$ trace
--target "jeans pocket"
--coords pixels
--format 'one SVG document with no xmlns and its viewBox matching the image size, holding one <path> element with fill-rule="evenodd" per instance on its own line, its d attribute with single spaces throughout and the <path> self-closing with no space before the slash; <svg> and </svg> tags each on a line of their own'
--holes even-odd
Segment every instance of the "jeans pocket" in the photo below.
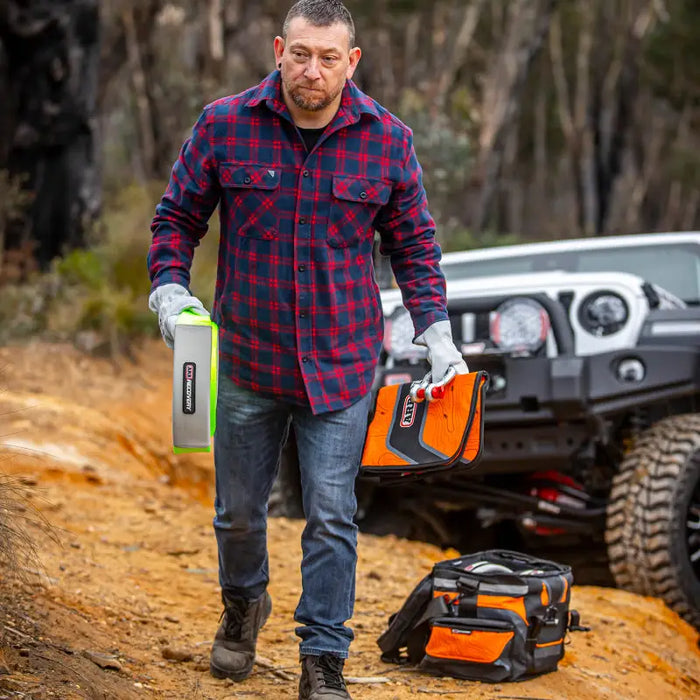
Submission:
<svg viewBox="0 0 700 700">
<path fill-rule="evenodd" d="M 391 194 L 391 186 L 389 182 L 375 179 L 335 175 L 333 179 L 333 194 L 330 210 L 327 235 L 328 244 L 335 248 L 344 248 L 357 244 L 363 235 L 370 235 L 373 221 L 380 208 L 387 203 Z"/>
<path fill-rule="evenodd" d="M 278 196 L 281 179 L 281 169 L 275 166 L 243 164 L 228 162 L 219 165 L 219 179 L 222 190 L 222 196 L 234 222 L 239 235 L 266 240 L 278 239 L 280 221 L 279 217 Z"/>
</svg>

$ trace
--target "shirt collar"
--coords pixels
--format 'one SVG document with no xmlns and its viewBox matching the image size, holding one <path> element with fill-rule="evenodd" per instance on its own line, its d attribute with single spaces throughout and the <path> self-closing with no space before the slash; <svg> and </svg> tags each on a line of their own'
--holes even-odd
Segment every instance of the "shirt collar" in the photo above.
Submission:
<svg viewBox="0 0 700 700">
<path fill-rule="evenodd" d="M 264 103 L 273 111 L 282 114 L 288 115 L 288 110 L 281 95 L 281 78 L 279 70 L 275 70 L 266 77 L 260 84 L 253 88 L 252 93 L 246 103 L 246 107 L 256 107 Z M 340 107 L 336 118 L 342 115 L 348 115 L 354 123 L 358 121 L 361 114 L 367 114 L 377 119 L 381 117 L 374 101 L 359 89 L 352 80 L 348 80 L 343 90 Z"/>
</svg>

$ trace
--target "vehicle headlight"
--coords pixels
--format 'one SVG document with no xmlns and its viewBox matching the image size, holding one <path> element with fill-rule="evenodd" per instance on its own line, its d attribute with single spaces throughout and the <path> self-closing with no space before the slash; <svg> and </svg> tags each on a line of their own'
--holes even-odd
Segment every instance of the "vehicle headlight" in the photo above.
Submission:
<svg viewBox="0 0 700 700">
<path fill-rule="evenodd" d="M 384 349 L 396 360 L 416 360 L 427 358 L 427 348 L 413 344 L 414 328 L 410 315 L 405 308 L 401 307 L 393 312 L 390 317 L 385 320 Z"/>
<path fill-rule="evenodd" d="M 611 335 L 622 329 L 628 320 L 629 313 L 627 304 L 621 296 L 611 291 L 598 291 L 585 297 L 578 309 L 578 319 L 582 327 L 588 332 L 598 337 Z"/>
<path fill-rule="evenodd" d="M 504 351 L 511 352 L 534 353 L 543 346 L 550 328 L 549 316 L 543 306 L 538 302 L 532 299 L 524 297 L 515 297 L 500 304 L 498 308 L 490 314 L 490 336 L 495 345 Z"/>
</svg>

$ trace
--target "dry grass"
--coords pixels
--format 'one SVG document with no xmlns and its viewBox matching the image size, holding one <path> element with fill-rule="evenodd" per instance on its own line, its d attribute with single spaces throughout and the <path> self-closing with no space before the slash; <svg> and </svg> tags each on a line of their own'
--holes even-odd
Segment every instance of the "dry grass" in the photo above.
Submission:
<svg viewBox="0 0 700 700">
<path fill-rule="evenodd" d="M 55 528 L 49 523 L 36 504 L 37 499 L 41 498 L 34 487 L 35 481 L 22 476 L 10 474 L 3 470 L 3 465 L 11 465 L 13 457 L 0 447 L 0 593 L 11 593 L 12 586 L 10 582 L 26 579 L 28 572 L 42 568 L 36 543 L 41 538 L 48 537 L 55 542 L 59 541 Z M 7 413 L 0 412 L 0 438 L 7 437 L 6 428 Z M 0 390 L 3 389 L 2 375 L 6 368 L 0 368 Z"/>
<path fill-rule="evenodd" d="M 42 568 L 36 545 L 37 538 L 47 536 L 56 541 L 58 540 L 56 533 L 50 524 L 31 501 L 33 493 L 28 485 L 23 482 L 21 478 L 0 473 L 0 587 L 15 579 L 25 580 L 28 572 L 35 572 Z"/>
</svg>

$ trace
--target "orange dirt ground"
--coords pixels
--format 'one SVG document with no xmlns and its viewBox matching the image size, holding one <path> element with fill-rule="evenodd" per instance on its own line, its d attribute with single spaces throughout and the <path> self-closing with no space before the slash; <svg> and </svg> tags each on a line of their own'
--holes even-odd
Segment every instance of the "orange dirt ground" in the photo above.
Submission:
<svg viewBox="0 0 700 700">
<path fill-rule="evenodd" d="M 259 659 L 252 676 L 241 684 L 215 680 L 208 674 L 208 653 L 220 611 L 215 540 L 211 524 L 213 475 L 211 455 L 172 455 L 170 448 L 170 352 L 155 340 L 135 351 L 134 361 L 87 358 L 68 346 L 0 347 L 0 472 L 19 477 L 30 494 L 31 503 L 51 525 L 51 537 L 44 526 L 29 524 L 40 559 L 21 568 L 22 580 L 0 571 L 0 698 L 174 698 L 178 699 L 297 698 L 298 668 L 293 613 L 300 591 L 300 522 L 274 518 L 270 523 L 272 616 L 259 637 Z M 658 601 L 606 588 L 575 586 L 572 601 L 592 631 L 572 634 L 559 671 L 522 683 L 489 685 L 436 677 L 381 663 L 376 642 L 388 619 L 434 562 L 457 554 L 424 544 L 387 537 L 360 535 L 356 612 L 352 624 L 357 634 L 346 669 L 354 699 L 393 700 L 417 695 L 429 698 L 573 698 L 700 698 L 700 658 L 696 632 Z"/>
</svg>

